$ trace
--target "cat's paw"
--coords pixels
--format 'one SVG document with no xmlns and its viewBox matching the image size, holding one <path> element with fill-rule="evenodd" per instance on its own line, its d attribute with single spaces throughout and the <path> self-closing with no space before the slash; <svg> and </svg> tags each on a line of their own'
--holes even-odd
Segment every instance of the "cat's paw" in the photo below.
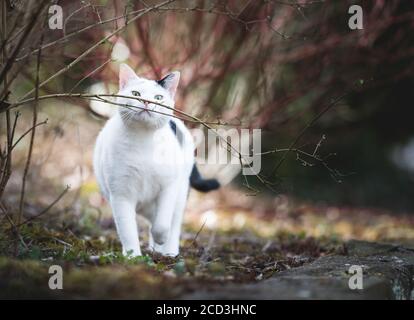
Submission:
<svg viewBox="0 0 414 320">
<path fill-rule="evenodd" d="M 167 241 L 164 245 L 159 245 L 155 243 L 153 245 L 151 249 L 151 251 L 155 252 L 163 256 L 170 257 L 175 257 L 179 255 L 179 245 L 175 242 L 171 241 Z"/>
<path fill-rule="evenodd" d="M 149 248 L 150 251 L 161 255 L 167 257 L 171 257 L 173 258 L 179 255 L 179 254 L 178 250 L 170 250 L 167 248 L 165 248 L 165 245 L 160 245 L 154 244 L 154 246 Z"/>
<path fill-rule="evenodd" d="M 164 252 L 160 254 L 164 255 L 162 256 L 174 258 L 178 256 L 179 254 L 179 252 Z"/>
</svg>

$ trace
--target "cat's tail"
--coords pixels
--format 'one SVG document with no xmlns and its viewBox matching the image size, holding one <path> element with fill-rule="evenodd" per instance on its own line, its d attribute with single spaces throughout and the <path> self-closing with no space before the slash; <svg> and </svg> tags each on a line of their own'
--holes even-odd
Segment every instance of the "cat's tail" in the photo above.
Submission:
<svg viewBox="0 0 414 320">
<path fill-rule="evenodd" d="M 202 192 L 207 192 L 218 189 L 220 187 L 220 183 L 215 179 L 204 179 L 201 175 L 195 163 L 194 163 L 192 171 L 190 177 L 190 185 L 195 189 Z"/>
</svg>

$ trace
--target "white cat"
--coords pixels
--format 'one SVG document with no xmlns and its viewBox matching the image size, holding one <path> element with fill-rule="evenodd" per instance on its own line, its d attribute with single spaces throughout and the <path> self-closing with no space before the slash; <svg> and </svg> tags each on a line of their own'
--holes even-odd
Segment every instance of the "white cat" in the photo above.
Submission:
<svg viewBox="0 0 414 320">
<path fill-rule="evenodd" d="M 101 191 L 111 206 L 118 234 L 121 241 L 124 255 L 141 256 L 136 216 L 136 212 L 147 218 L 151 224 L 148 248 L 164 255 L 175 256 L 179 254 L 179 246 L 182 220 L 190 185 L 196 189 L 205 192 L 219 188 L 219 183 L 214 179 L 202 179 L 194 162 L 194 143 L 190 133 L 181 120 L 171 117 L 174 111 L 152 103 L 142 102 L 135 99 L 117 97 L 116 104 L 132 106 L 130 108 L 119 106 L 118 111 L 107 123 L 97 138 L 94 155 L 94 169 Z M 137 76 L 129 66 L 123 63 L 120 67 L 119 82 L 119 95 L 138 97 L 148 100 L 156 101 L 173 108 L 175 95 L 180 77 L 180 72 L 172 72 L 162 79 L 157 81 L 150 80 Z M 164 112 L 166 116 L 153 111 Z"/>
</svg>

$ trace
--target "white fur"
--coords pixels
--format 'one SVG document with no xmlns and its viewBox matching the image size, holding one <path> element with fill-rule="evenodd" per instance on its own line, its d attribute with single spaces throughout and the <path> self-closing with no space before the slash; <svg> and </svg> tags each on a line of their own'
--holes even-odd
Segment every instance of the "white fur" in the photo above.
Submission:
<svg viewBox="0 0 414 320">
<path fill-rule="evenodd" d="M 194 162 L 194 144 L 191 134 L 180 120 L 157 113 L 119 107 L 119 111 L 108 121 L 97 138 L 94 155 L 94 168 L 98 183 L 104 196 L 110 203 L 124 254 L 131 252 L 133 256 L 141 255 L 136 217 L 136 212 L 147 218 L 151 224 L 149 245 L 151 249 L 165 255 L 175 256 L 179 254 L 179 244 L 182 220 L 189 189 L 189 178 Z M 120 95 L 132 96 L 132 90 L 139 91 L 144 99 L 153 100 L 156 94 L 164 96 L 162 103 L 173 107 L 175 90 L 178 83 L 179 73 L 174 73 L 172 77 L 173 81 L 166 90 L 153 81 L 140 78 L 127 66 L 123 65 L 120 72 Z M 169 119 L 174 119 L 178 130 L 183 133 L 183 144 L 181 145 L 168 124 Z M 145 107 L 144 103 L 133 99 L 118 98 L 117 103 L 141 107 Z M 172 111 L 150 103 L 147 109 L 172 114 Z"/>
</svg>

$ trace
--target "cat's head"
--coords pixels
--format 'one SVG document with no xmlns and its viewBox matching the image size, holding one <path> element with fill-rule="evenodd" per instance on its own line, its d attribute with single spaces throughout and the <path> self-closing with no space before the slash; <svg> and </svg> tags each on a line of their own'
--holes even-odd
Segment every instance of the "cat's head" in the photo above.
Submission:
<svg viewBox="0 0 414 320">
<path fill-rule="evenodd" d="M 161 104 L 174 108 L 174 99 L 180 76 L 180 72 L 171 72 L 160 80 L 151 80 L 137 76 L 135 72 L 126 64 L 121 64 L 119 75 L 119 90 L 118 95 L 131 96 L 132 98 L 118 97 L 116 102 L 120 105 L 127 105 L 132 107 L 119 106 L 119 111 L 122 118 L 127 124 L 136 124 L 155 129 L 165 126 L 170 118 L 168 115 L 173 115 L 173 110 L 156 104 L 137 100 L 133 98 L 140 98 L 161 103 Z M 165 114 L 157 113 L 160 112 Z"/>
</svg>

